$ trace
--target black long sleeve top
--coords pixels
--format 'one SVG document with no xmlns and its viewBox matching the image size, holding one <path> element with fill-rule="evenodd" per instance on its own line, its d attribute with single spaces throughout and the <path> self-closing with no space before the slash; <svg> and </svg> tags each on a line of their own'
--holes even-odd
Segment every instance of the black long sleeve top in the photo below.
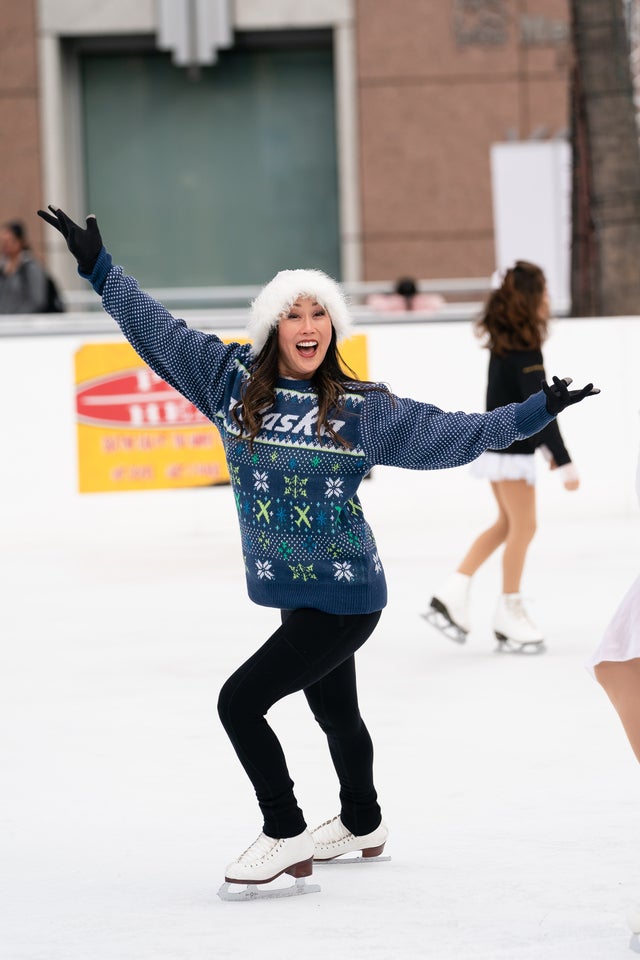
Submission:
<svg viewBox="0 0 640 960">
<path fill-rule="evenodd" d="M 546 378 L 541 349 L 513 351 L 504 356 L 491 355 L 489 365 L 486 406 L 488 411 L 511 402 L 520 402 L 540 390 L 542 380 Z M 508 447 L 498 452 L 509 454 L 532 454 L 540 445 L 545 445 L 551 453 L 557 466 L 562 466 L 571 462 L 571 458 L 565 446 L 556 420 L 553 420 L 539 432 L 525 439 L 516 440 Z"/>
</svg>

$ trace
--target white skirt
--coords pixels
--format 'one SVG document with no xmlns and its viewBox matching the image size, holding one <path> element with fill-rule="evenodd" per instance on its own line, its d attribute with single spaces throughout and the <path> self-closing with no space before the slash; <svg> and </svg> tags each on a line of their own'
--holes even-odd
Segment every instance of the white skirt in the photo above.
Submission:
<svg viewBox="0 0 640 960">
<path fill-rule="evenodd" d="M 640 657 L 640 575 L 632 585 L 622 600 L 606 630 L 599 645 L 586 665 L 588 670 L 593 673 L 593 668 L 598 664 L 604 661 L 626 661 Z"/>
<path fill-rule="evenodd" d="M 485 451 L 471 464 L 470 471 L 472 476 L 494 482 L 506 480 L 524 480 L 531 485 L 535 485 L 536 479 L 535 454 L 508 454 L 490 451 Z"/>
</svg>

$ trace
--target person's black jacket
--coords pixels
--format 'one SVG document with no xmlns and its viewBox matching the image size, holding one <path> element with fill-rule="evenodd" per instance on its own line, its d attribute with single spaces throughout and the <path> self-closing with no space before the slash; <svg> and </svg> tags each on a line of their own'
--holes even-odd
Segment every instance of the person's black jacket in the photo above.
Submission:
<svg viewBox="0 0 640 960">
<path fill-rule="evenodd" d="M 520 402 L 540 390 L 542 379 L 546 380 L 542 352 L 538 349 L 513 351 L 502 357 L 491 354 L 489 366 L 486 406 L 488 411 L 512 402 Z M 511 446 L 498 452 L 509 454 L 532 454 L 539 446 L 546 445 L 558 467 L 571 462 L 571 458 L 565 446 L 556 420 L 553 420 L 540 432 L 526 439 L 515 441 Z"/>
</svg>

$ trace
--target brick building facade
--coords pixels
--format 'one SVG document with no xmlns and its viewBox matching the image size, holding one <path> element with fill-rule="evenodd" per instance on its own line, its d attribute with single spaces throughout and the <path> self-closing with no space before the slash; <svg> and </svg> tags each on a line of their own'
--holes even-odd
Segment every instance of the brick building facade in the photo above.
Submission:
<svg viewBox="0 0 640 960">
<path fill-rule="evenodd" d="M 312 27 L 332 28 L 345 42 L 334 45 L 336 110 L 340 127 L 338 173 L 343 279 L 391 279 L 404 273 L 420 277 L 488 276 L 494 267 L 493 224 L 489 158 L 491 143 L 510 139 L 547 138 L 566 135 L 568 123 L 568 5 L 566 0 L 401 0 L 336 0 L 322 4 L 309 0 L 300 0 L 296 22 L 286 22 L 291 5 L 257 0 L 238 0 L 230 5 L 235 30 Z M 82 135 L 67 124 L 65 44 L 70 37 L 151 34 L 156 7 L 150 0 L 134 5 L 106 0 L 94 25 L 85 6 L 76 0 L 25 0 L 0 5 L 0 130 L 4 175 L 0 181 L 0 220 L 19 217 L 26 221 L 36 252 L 44 255 L 63 281 L 74 282 L 53 248 L 45 250 L 43 232 L 34 210 L 47 198 L 75 207 L 84 201 L 74 171 L 81 167 Z"/>
</svg>

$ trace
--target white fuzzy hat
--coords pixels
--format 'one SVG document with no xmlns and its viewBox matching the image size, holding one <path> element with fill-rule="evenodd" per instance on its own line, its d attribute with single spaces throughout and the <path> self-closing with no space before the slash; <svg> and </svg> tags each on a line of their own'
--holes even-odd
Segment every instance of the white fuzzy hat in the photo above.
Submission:
<svg viewBox="0 0 640 960">
<path fill-rule="evenodd" d="M 272 329 L 276 328 L 280 318 L 299 297 L 311 297 L 323 306 L 329 315 L 339 341 L 350 335 L 351 319 L 348 304 L 338 283 L 320 270 L 300 269 L 279 271 L 271 281 L 266 284 L 252 303 L 248 331 L 253 341 L 252 351 L 254 356 L 258 355 L 264 346 Z"/>
</svg>

